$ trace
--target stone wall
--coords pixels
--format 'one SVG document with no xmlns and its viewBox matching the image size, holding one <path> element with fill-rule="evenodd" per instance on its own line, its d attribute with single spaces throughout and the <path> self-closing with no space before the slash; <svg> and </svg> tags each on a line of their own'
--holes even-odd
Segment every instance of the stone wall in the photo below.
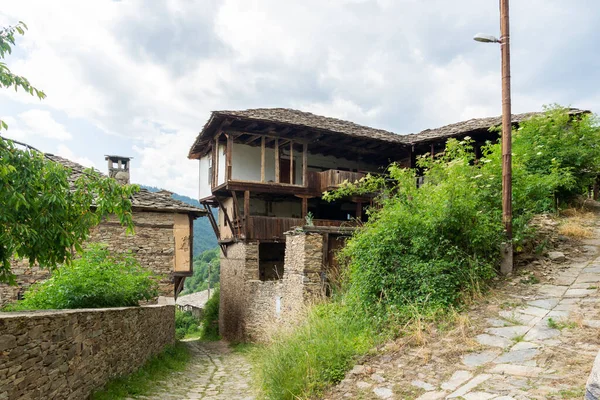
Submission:
<svg viewBox="0 0 600 400">
<path fill-rule="evenodd" d="M 220 289 L 220 309 L 219 324 L 221 335 L 230 340 L 245 340 L 260 341 L 263 334 L 274 324 L 294 321 L 307 303 L 314 301 L 324 295 L 322 279 L 323 267 L 323 235 L 315 233 L 297 232 L 286 237 L 285 259 L 282 279 L 278 280 L 262 281 L 258 279 L 259 264 L 258 243 L 235 243 L 227 247 L 227 257 L 221 256 Z"/>
<path fill-rule="evenodd" d="M 102 386 L 111 378 L 136 371 L 150 357 L 161 352 L 165 346 L 175 343 L 174 305 L 102 309 L 93 309 L 14 313 L 0 313 L 0 399 L 83 399 L 88 397 L 93 390 Z"/>
<path fill-rule="evenodd" d="M 174 214 L 153 212 L 133 211 L 133 218 L 135 229 L 135 235 L 126 235 L 125 229 L 114 219 L 104 222 L 92 229 L 89 241 L 107 243 L 111 250 L 121 252 L 131 250 L 141 265 L 162 276 L 160 283 L 160 291 L 161 295 L 173 297 L 174 293 L 172 278 L 174 263 L 174 236 L 173 232 L 174 220 Z M 9 302 L 17 299 L 19 294 L 24 292 L 30 285 L 38 281 L 48 279 L 48 271 L 35 266 L 30 268 L 27 260 L 16 261 L 11 265 L 17 278 L 17 286 L 11 286 L 4 284 L 0 284 L 0 307 Z"/>
</svg>

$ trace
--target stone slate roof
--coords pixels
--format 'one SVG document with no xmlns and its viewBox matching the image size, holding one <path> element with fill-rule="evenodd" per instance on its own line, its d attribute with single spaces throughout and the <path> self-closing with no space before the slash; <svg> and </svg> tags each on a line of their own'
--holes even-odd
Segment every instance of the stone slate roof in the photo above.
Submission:
<svg viewBox="0 0 600 400">
<path fill-rule="evenodd" d="M 403 135 L 404 140 L 408 143 L 415 144 L 465 135 L 471 132 L 485 130 L 495 126 L 500 126 L 502 122 L 502 116 L 495 117 L 478 118 L 451 124 L 433 129 L 427 129 L 415 134 Z M 536 116 L 543 115 L 543 112 L 528 112 L 530 113 L 513 114 L 511 119 L 513 124 L 522 122 Z M 568 110 L 570 115 L 578 115 L 591 112 L 589 111 L 572 108 Z"/>
<path fill-rule="evenodd" d="M 245 110 L 233 111 L 229 110 L 219 111 L 214 111 L 195 141 L 190 150 L 190 157 L 200 152 L 201 148 L 205 145 L 208 138 L 214 130 L 218 128 L 221 122 L 228 118 L 235 120 L 253 121 L 293 126 L 346 135 L 353 137 L 387 142 L 397 144 L 411 145 L 466 135 L 471 132 L 484 130 L 501 125 L 501 116 L 473 119 L 448 125 L 433 129 L 427 129 L 418 133 L 403 135 L 380 129 L 373 128 L 334 118 L 321 116 L 306 112 L 285 108 L 259 108 Z M 541 111 L 512 115 L 512 123 L 519 123 L 534 116 L 543 114 Z M 572 116 L 590 112 L 588 111 L 571 108 L 569 112 Z"/>
<path fill-rule="evenodd" d="M 132 196 L 132 209 L 139 210 L 165 212 L 172 212 L 193 214 L 197 216 L 205 215 L 206 211 L 198 207 L 174 199 L 169 195 L 152 192 L 140 187 L 140 191 Z M 71 180 L 74 180 L 81 176 L 86 168 L 83 166 L 70 160 L 51 154 L 45 154 L 48 159 L 61 164 L 71 170 Z"/>
</svg>

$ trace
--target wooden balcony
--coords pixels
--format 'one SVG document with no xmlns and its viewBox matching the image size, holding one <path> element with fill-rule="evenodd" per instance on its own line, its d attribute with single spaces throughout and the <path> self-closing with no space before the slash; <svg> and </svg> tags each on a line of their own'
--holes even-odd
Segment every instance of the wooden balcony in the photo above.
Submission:
<svg viewBox="0 0 600 400">
<path fill-rule="evenodd" d="M 319 173 L 319 185 L 321 193 L 327 191 L 332 190 L 338 187 L 343 183 L 347 181 L 351 183 L 355 182 L 366 176 L 366 174 L 357 172 L 346 171 L 336 170 L 327 170 Z"/>
<path fill-rule="evenodd" d="M 305 226 L 305 219 L 297 218 L 285 218 L 258 216 L 250 216 L 248 222 L 246 236 L 246 240 L 284 240 L 283 233 L 290 230 L 295 227 Z M 319 227 L 332 227 L 353 226 L 352 221 L 325 220 L 313 219 L 313 225 Z"/>
</svg>

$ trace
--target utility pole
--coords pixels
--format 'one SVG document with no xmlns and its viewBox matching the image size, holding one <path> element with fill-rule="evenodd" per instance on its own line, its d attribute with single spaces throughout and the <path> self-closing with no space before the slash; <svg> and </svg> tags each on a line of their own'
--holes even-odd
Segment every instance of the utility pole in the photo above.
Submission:
<svg viewBox="0 0 600 400">
<path fill-rule="evenodd" d="M 512 131 L 511 116 L 511 92 L 510 59 L 510 40 L 509 17 L 509 0 L 500 0 L 500 28 L 501 34 L 500 39 L 502 71 L 502 211 L 506 240 L 502 254 L 501 273 L 506 274 L 512 273 L 513 269 L 512 223 L 512 150 L 511 135 Z"/>
<path fill-rule="evenodd" d="M 499 39 L 491 35 L 480 33 L 476 34 L 473 39 L 476 41 L 486 43 L 499 43 L 501 47 L 502 102 L 502 134 L 501 138 L 502 150 L 502 221 L 504 226 L 505 240 L 501 249 L 502 255 L 502 260 L 500 268 L 500 272 L 505 275 L 513 272 L 512 217 L 512 152 L 511 135 L 512 131 L 511 116 L 510 49 L 509 16 L 509 0 L 499 0 L 500 10 L 500 27 L 501 35 Z"/>
</svg>

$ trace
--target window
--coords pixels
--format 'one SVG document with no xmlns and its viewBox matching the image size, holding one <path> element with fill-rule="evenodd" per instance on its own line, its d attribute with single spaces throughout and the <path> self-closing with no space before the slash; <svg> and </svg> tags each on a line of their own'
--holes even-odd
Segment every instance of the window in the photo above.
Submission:
<svg viewBox="0 0 600 400">
<path fill-rule="evenodd" d="M 278 280 L 283 278 L 284 268 L 285 243 L 259 243 L 259 277 L 261 281 Z"/>
</svg>

